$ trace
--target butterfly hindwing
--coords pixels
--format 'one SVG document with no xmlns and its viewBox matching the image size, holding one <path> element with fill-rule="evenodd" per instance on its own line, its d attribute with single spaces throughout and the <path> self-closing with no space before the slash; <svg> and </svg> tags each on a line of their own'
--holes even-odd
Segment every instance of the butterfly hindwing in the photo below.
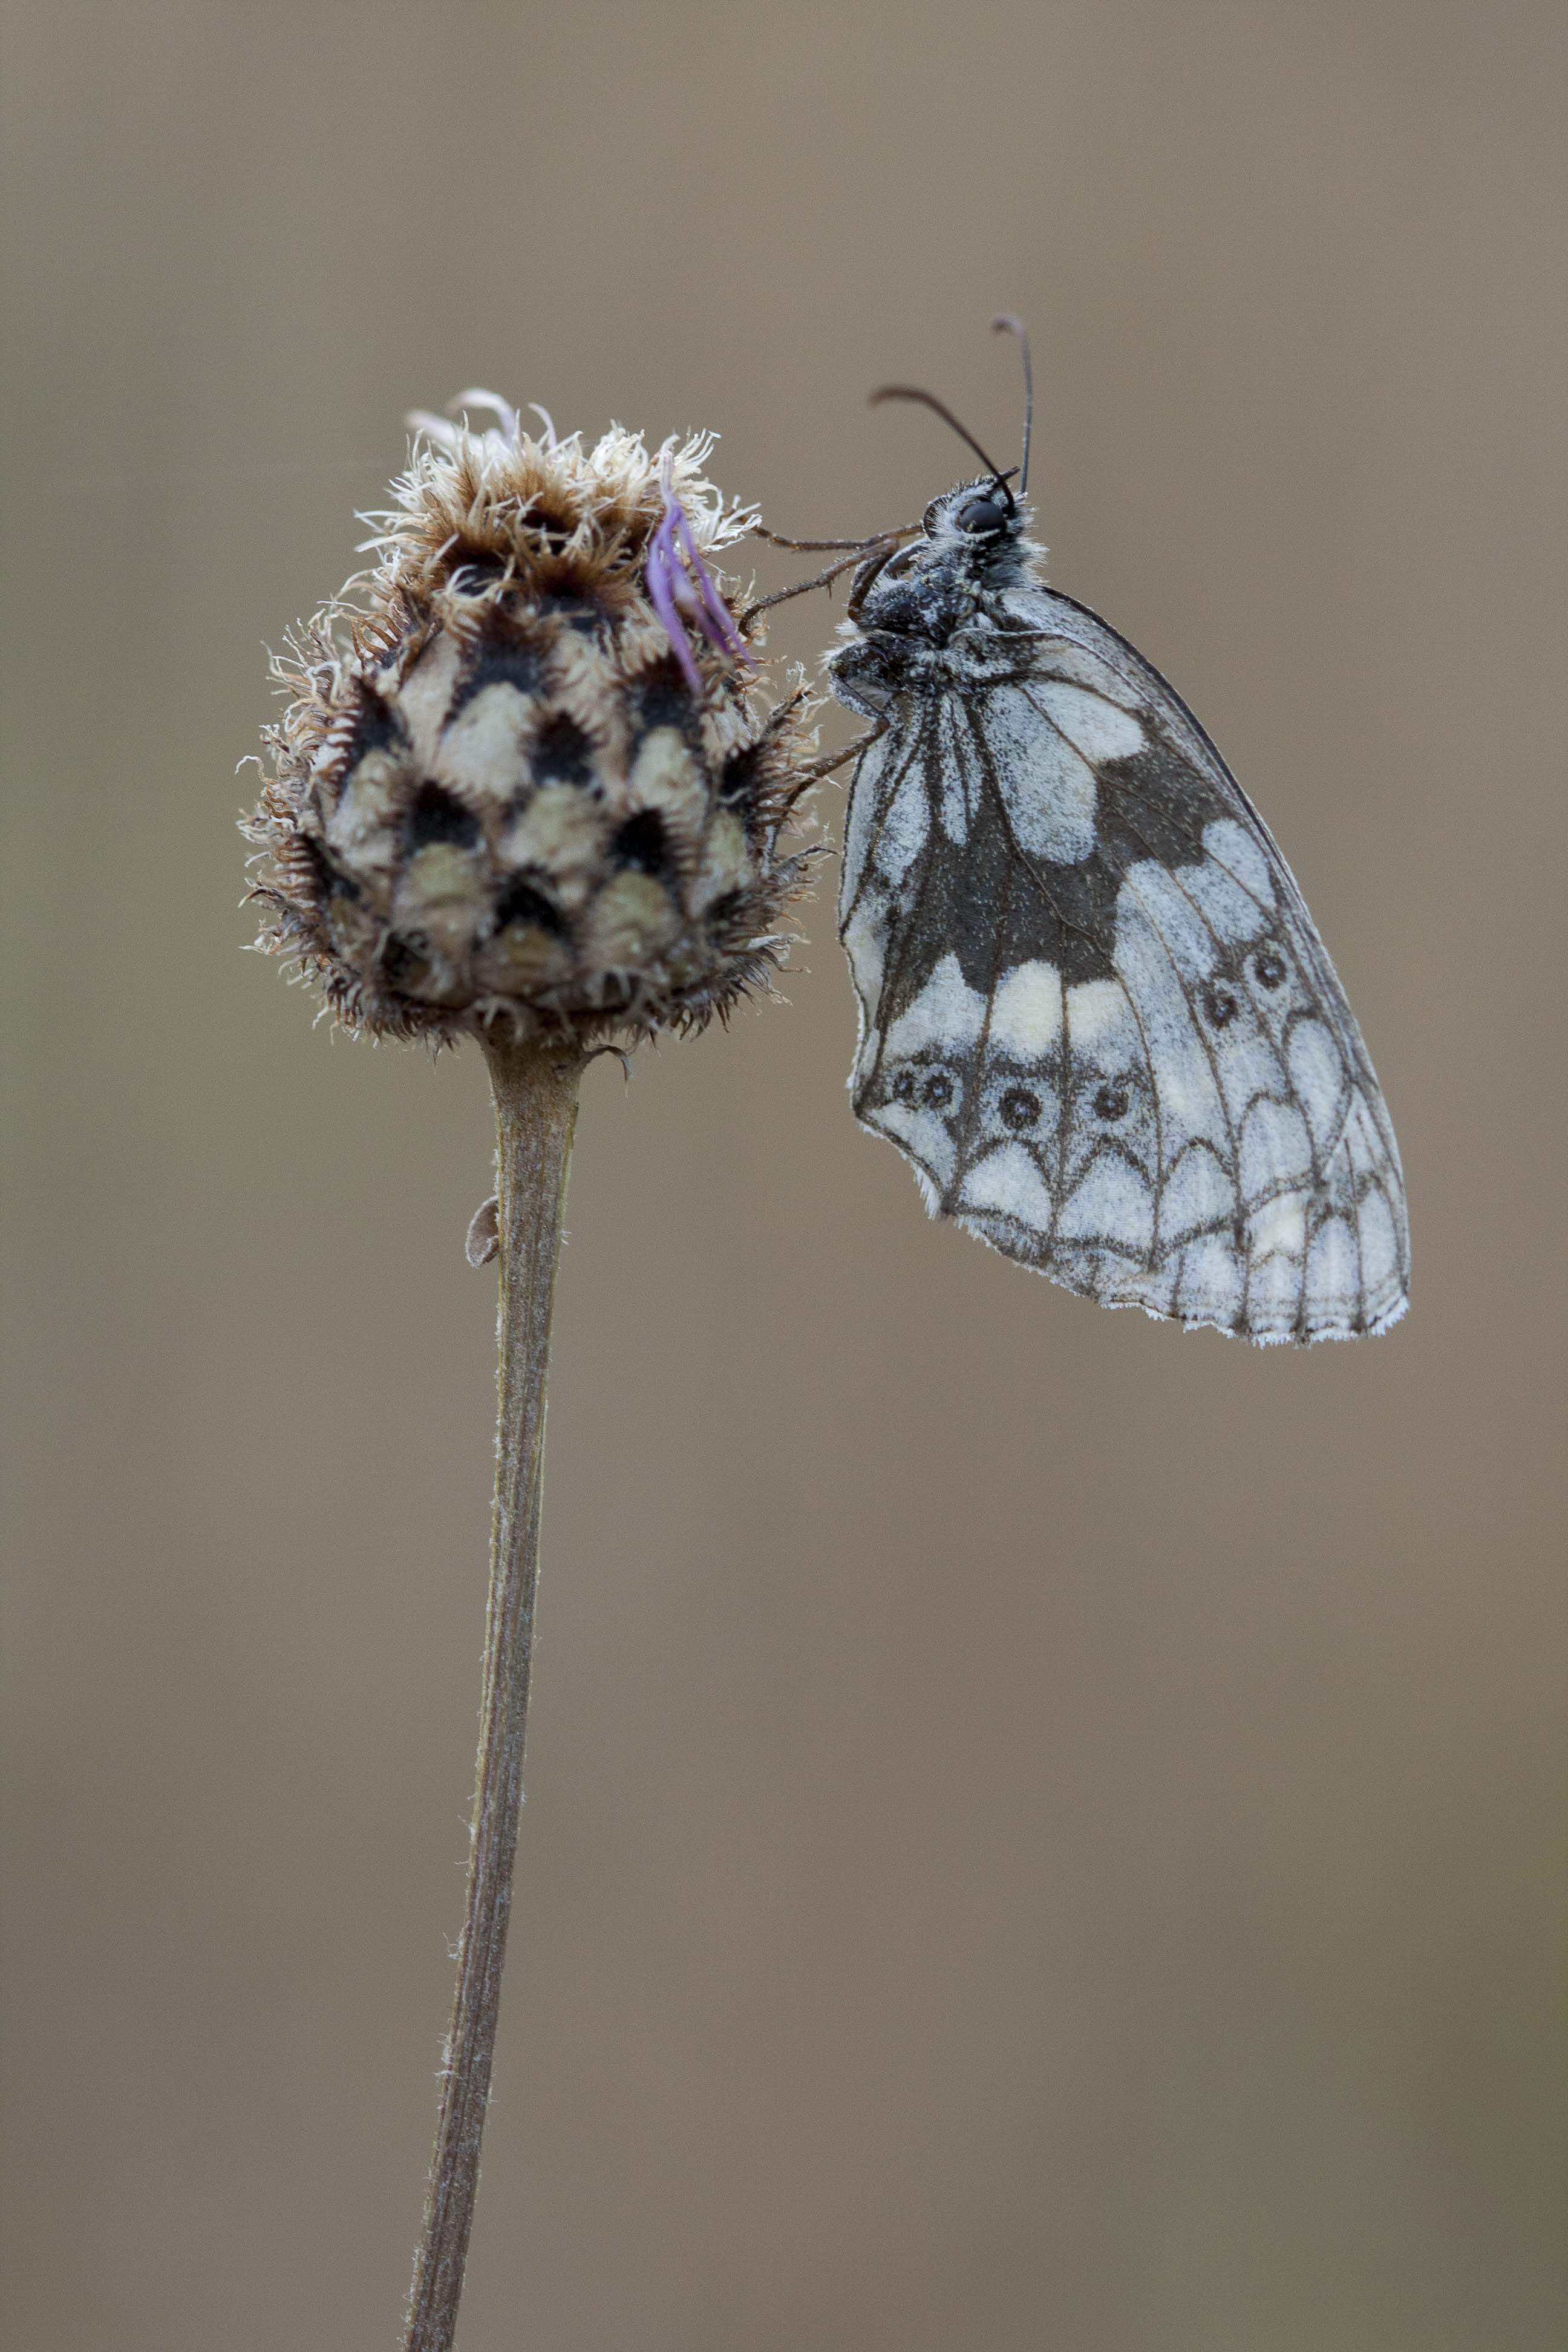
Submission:
<svg viewBox="0 0 1568 2352">
<path fill-rule="evenodd" d="M 1405 1309 L 1408 1248 L 1397 1147 L 1353 1016 L 1283 858 L 1207 738 L 1159 674 L 1092 614 L 1031 581 L 1012 586 L 974 663 L 964 663 L 960 632 L 943 665 L 911 664 L 906 689 L 880 701 L 887 730 L 861 755 L 847 820 L 839 924 L 862 1007 L 862 1034 L 852 1081 L 857 1116 L 910 1159 L 932 1205 L 1007 1255 L 1100 1301 L 1271 1341 L 1352 1336 L 1384 1328 Z M 854 696 L 854 647 L 837 660 Z"/>
</svg>

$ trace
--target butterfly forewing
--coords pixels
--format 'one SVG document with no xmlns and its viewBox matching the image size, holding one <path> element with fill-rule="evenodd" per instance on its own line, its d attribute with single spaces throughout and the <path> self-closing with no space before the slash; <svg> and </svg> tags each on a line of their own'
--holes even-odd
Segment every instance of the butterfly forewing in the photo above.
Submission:
<svg viewBox="0 0 1568 2352">
<path fill-rule="evenodd" d="M 837 691 L 886 727 L 857 768 L 847 826 L 839 923 L 861 1005 L 863 1029 L 852 1082 L 857 1116 L 909 1156 L 932 1205 L 1007 1255 L 1100 1301 L 1273 1342 L 1352 1336 L 1387 1328 L 1406 1305 L 1408 1241 L 1398 1154 L 1383 1098 L 1349 1005 L 1283 857 L 1207 738 L 1160 676 L 1096 615 L 1033 580 L 1026 562 L 1000 587 L 952 600 L 951 547 L 931 552 L 927 623 L 878 628 L 874 598 L 831 668 Z M 899 614 L 921 614 L 919 555 L 900 589 Z"/>
</svg>

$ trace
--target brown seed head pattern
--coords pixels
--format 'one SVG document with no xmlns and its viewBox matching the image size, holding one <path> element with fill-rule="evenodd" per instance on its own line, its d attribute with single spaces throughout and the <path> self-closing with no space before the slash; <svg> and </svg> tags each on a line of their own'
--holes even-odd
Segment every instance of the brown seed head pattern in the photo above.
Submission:
<svg viewBox="0 0 1568 2352">
<path fill-rule="evenodd" d="M 495 402 L 502 425 L 482 433 L 426 417 L 371 550 L 380 558 L 292 638 L 273 669 L 291 700 L 266 738 L 262 797 L 241 828 L 262 852 L 253 894 L 266 911 L 258 947 L 291 958 L 344 1025 L 381 1034 L 445 1040 L 500 1022 L 516 1033 L 602 1036 L 697 1026 L 768 981 L 789 942 L 774 928 L 816 853 L 779 845 L 814 745 L 803 688 L 775 705 L 710 631 L 678 647 L 649 600 L 646 572 L 653 537 L 676 499 L 702 560 L 745 536 L 753 510 L 726 507 L 703 473 L 711 436 L 650 454 L 639 437 L 614 426 L 595 446 L 523 435 L 512 412 Z M 705 579 L 733 619 L 741 601 L 705 563 Z"/>
</svg>

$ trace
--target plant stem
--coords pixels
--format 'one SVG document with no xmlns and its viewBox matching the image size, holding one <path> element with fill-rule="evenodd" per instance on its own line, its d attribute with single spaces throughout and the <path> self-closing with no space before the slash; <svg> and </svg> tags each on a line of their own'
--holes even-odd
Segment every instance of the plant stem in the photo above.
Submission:
<svg viewBox="0 0 1568 2352">
<path fill-rule="evenodd" d="M 405 2352 L 451 2352 L 478 2187 L 481 2137 L 489 2096 L 519 1822 L 535 1603 L 551 1316 L 569 1161 L 583 1060 L 572 1048 L 485 1040 L 497 1117 L 500 1271 L 497 1465 L 477 1777 L 465 1914 L 424 2223 L 410 2295 Z"/>
</svg>

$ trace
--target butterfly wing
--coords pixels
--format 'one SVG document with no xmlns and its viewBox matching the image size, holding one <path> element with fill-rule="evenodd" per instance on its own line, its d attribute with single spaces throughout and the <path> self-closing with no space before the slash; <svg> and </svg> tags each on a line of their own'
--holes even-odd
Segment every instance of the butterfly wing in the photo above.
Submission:
<svg viewBox="0 0 1568 2352">
<path fill-rule="evenodd" d="M 1011 593 L 1017 654 L 987 659 L 890 699 L 888 730 L 861 756 L 847 821 L 839 922 L 863 1015 L 851 1089 L 858 1118 L 910 1158 L 931 1205 L 1012 1257 L 1102 1303 L 1273 1342 L 1352 1337 L 1387 1329 L 1407 1305 L 1408 1232 L 1398 1151 L 1379 1085 L 1343 992 L 1283 856 L 1206 736 L 1166 682 L 1108 625 L 1068 598 L 1032 585 Z"/>
</svg>

